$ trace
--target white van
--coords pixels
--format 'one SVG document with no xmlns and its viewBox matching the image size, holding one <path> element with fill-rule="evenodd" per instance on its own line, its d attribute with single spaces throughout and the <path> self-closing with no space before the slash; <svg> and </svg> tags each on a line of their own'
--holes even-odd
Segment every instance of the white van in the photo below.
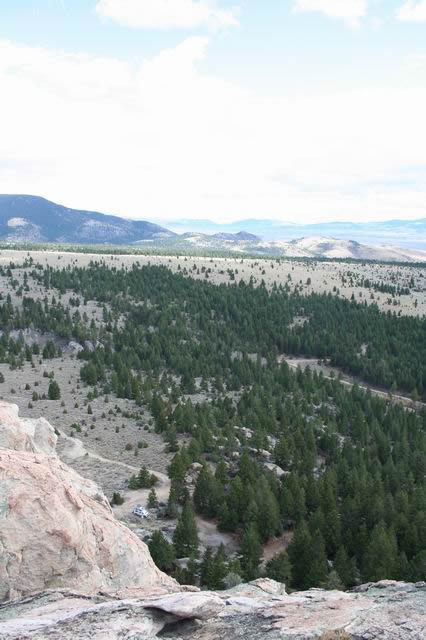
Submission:
<svg viewBox="0 0 426 640">
<path fill-rule="evenodd" d="M 144 507 L 140 505 L 137 505 L 133 508 L 132 513 L 133 514 L 141 518 L 147 518 L 149 517 L 149 513 L 148 512 Z"/>
</svg>

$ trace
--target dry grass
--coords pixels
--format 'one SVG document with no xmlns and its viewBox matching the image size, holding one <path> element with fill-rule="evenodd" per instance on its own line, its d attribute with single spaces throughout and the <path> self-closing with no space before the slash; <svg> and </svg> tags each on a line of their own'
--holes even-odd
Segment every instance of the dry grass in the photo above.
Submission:
<svg viewBox="0 0 426 640">
<path fill-rule="evenodd" d="M 295 285 L 302 286 L 302 292 L 308 295 L 312 292 L 333 292 L 334 288 L 338 289 L 341 297 L 350 299 L 353 293 L 356 300 L 370 304 L 374 302 L 383 310 L 401 311 L 402 315 L 426 315 L 426 272 L 410 266 L 399 266 L 383 264 L 374 264 L 323 262 L 284 261 L 279 265 L 275 260 L 240 258 L 211 258 L 176 256 L 152 256 L 130 255 L 114 256 L 98 254 L 77 254 L 52 251 L 51 252 L 2 250 L 0 254 L 0 264 L 8 265 L 11 260 L 20 265 L 30 253 L 35 262 L 59 268 L 69 265 L 87 266 L 92 259 L 118 269 L 122 266 L 130 267 L 134 264 L 164 265 L 174 272 L 181 271 L 186 267 L 192 278 L 206 280 L 204 270 L 210 269 L 209 281 L 218 284 L 231 281 L 227 270 L 239 271 L 235 276 L 235 281 L 242 279 L 247 282 L 254 276 L 256 285 L 263 280 L 268 288 L 275 283 L 284 285 L 288 281 L 293 289 Z M 341 282 L 341 276 L 349 271 L 359 277 L 367 278 L 375 282 L 382 282 L 393 285 L 408 286 L 412 277 L 415 281 L 415 289 L 410 295 L 399 297 L 400 306 L 388 305 L 389 294 L 375 292 L 373 300 L 370 296 L 371 290 Z M 89 317 L 95 309 L 88 308 Z M 312 284 L 306 285 L 309 277 Z M 45 295 L 44 289 L 39 294 Z M 196 270 L 191 269 L 196 264 Z M 19 275 L 15 270 L 14 276 Z M 85 311 L 81 306 L 80 311 Z"/>
<path fill-rule="evenodd" d="M 341 630 L 331 630 L 324 633 L 320 636 L 320 640 L 351 640 L 351 636 L 344 630 L 340 629 Z"/>
</svg>

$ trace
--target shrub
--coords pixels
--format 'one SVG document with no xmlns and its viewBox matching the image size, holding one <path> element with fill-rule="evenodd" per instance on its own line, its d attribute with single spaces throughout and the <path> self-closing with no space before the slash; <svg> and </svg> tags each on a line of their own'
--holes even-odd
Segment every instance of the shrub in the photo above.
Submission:
<svg viewBox="0 0 426 640">
<path fill-rule="evenodd" d="M 58 384 L 55 380 L 51 380 L 48 390 L 48 396 L 50 400 L 58 400 L 60 397 L 60 389 Z"/>
<path fill-rule="evenodd" d="M 113 492 L 113 494 L 111 502 L 112 505 L 120 505 L 124 503 L 124 499 L 119 492 Z"/>
</svg>

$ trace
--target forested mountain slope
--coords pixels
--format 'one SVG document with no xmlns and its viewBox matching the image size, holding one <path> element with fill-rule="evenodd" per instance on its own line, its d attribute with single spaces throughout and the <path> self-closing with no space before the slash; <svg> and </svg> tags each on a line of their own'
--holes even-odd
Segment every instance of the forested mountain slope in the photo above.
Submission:
<svg viewBox="0 0 426 640">
<path fill-rule="evenodd" d="M 96 243 L 129 244 L 141 240 L 146 240 L 161 237 L 170 237 L 176 235 L 161 226 L 144 221 L 127 220 L 123 218 L 84 210 L 77 210 L 62 206 L 40 197 L 28 195 L 6 195 L 0 194 L 0 240 L 14 242 L 85 243 Z"/>
<path fill-rule="evenodd" d="M 27 257 L 22 285 L 14 276 L 15 266 L 9 267 L 9 282 L 16 282 L 17 304 L 6 298 L 0 305 L 0 359 L 17 368 L 36 354 L 23 338 L 12 339 L 9 332 L 31 327 L 79 342 L 80 380 L 89 387 L 89 398 L 128 398 L 138 408 L 149 407 L 155 432 L 164 438 L 168 451 L 175 454 L 168 469 L 171 487 L 165 515 L 178 519 L 171 545 L 160 533 L 151 539 L 150 550 L 159 567 L 170 572 L 182 582 L 197 582 L 212 588 L 222 588 L 229 572 L 251 579 L 259 575 L 262 547 L 277 536 L 288 536 L 284 550 L 265 565 L 263 572 L 298 589 L 335 583 L 345 587 L 382 578 L 421 580 L 426 578 L 426 412 L 424 407 L 410 408 L 376 397 L 355 385 L 349 391 L 337 380 L 330 380 L 309 370 L 292 372 L 279 358 L 283 353 L 327 357 L 346 370 L 393 391 L 398 388 L 426 399 L 426 319 L 402 317 L 331 295 L 299 296 L 285 284 L 268 289 L 241 282 L 218 286 L 188 277 L 186 266 L 179 275 L 163 267 L 146 266 L 123 269 L 92 262 L 87 269 L 76 266 L 59 269 L 35 264 Z M 201 563 L 194 511 L 215 521 L 221 531 L 236 533 L 240 543 L 240 555 L 228 559 L 222 550 L 206 550 Z M 93 299 L 102 309 L 101 323 L 79 312 L 79 305 Z M 186 480 L 194 462 L 202 466 L 191 492 Z M 144 470 L 130 481 L 133 486 L 145 486 L 149 478 Z M 45 360 L 57 357 L 57 347 L 52 343 L 43 350 Z M 34 299 L 30 292 L 35 286 L 45 292 L 45 298 Z M 175 557 L 191 559 L 186 568 L 175 562 Z M 64 306 L 60 298 L 71 291 L 70 306 Z M 178 444 L 183 436 L 187 445 Z"/>
</svg>

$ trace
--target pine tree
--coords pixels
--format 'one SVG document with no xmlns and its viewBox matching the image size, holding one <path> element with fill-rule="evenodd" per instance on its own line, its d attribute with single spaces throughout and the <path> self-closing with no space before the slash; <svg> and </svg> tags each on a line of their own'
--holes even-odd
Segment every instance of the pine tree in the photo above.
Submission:
<svg viewBox="0 0 426 640">
<path fill-rule="evenodd" d="M 148 507 L 149 509 L 153 509 L 158 508 L 159 504 L 156 492 L 154 488 L 152 487 L 149 493 L 148 500 Z"/>
<path fill-rule="evenodd" d="M 216 468 L 215 475 L 216 480 L 223 486 L 226 484 L 228 477 L 227 473 L 226 466 L 223 460 L 220 460 Z"/>
<path fill-rule="evenodd" d="M 363 576 L 366 581 L 379 581 L 383 579 L 392 579 L 396 577 L 398 566 L 397 546 L 393 533 L 386 530 L 385 524 L 381 521 L 374 529 L 371 535 L 371 539 L 368 545 L 364 558 Z"/>
<path fill-rule="evenodd" d="M 207 466 L 204 466 L 199 475 L 196 484 L 193 496 L 194 504 L 198 512 L 208 518 L 212 518 L 216 516 L 219 502 L 220 500 L 220 491 L 218 483 Z"/>
<path fill-rule="evenodd" d="M 184 580 L 183 584 L 194 585 L 198 584 L 197 583 L 199 570 L 199 566 L 196 560 L 196 556 L 191 555 L 188 562 L 187 567 L 184 571 Z"/>
<path fill-rule="evenodd" d="M 329 590 L 344 590 L 344 586 L 338 574 L 334 569 L 328 575 L 324 582 L 321 585 L 322 588 Z"/>
<path fill-rule="evenodd" d="M 170 427 L 167 431 L 166 435 L 167 447 L 167 452 L 171 453 L 172 452 L 177 452 L 179 448 L 179 447 L 177 439 L 176 429 L 174 427 Z"/>
<path fill-rule="evenodd" d="M 172 485 L 170 489 L 169 494 L 165 515 L 169 518 L 176 518 L 178 514 L 178 506 L 176 490 Z"/>
<path fill-rule="evenodd" d="M 140 487 L 139 481 L 137 476 L 133 474 L 132 475 L 129 479 L 128 484 L 128 485 L 130 489 L 135 490 L 139 489 Z"/>
<path fill-rule="evenodd" d="M 172 545 L 168 543 L 161 531 L 157 530 L 153 534 L 152 538 L 148 544 L 149 550 L 156 565 L 160 570 L 168 572 L 173 568 L 174 556 L 174 550 Z"/>
<path fill-rule="evenodd" d="M 326 580 L 328 573 L 328 565 L 326 556 L 324 539 L 319 531 L 316 531 L 312 537 L 312 544 L 309 553 L 311 557 L 311 561 L 309 569 L 305 579 L 307 584 L 310 587 L 319 587 Z"/>
<path fill-rule="evenodd" d="M 192 556 L 196 558 L 198 555 L 198 544 L 199 546 L 198 532 L 193 509 L 191 504 L 188 500 L 184 506 L 173 536 L 173 541 L 177 557 L 179 558 Z"/>
<path fill-rule="evenodd" d="M 414 557 L 411 563 L 412 579 L 416 581 L 426 581 L 426 550 L 422 550 Z"/>
<path fill-rule="evenodd" d="M 255 524 L 251 522 L 245 530 L 242 538 L 240 551 L 241 555 L 241 565 L 243 570 L 244 576 L 247 581 L 253 580 L 258 576 L 261 553 L 261 547 L 257 530 Z"/>
<path fill-rule="evenodd" d="M 138 479 L 139 487 L 142 488 L 149 488 L 152 486 L 151 475 L 146 466 L 143 466 L 140 470 L 138 475 Z"/>
<path fill-rule="evenodd" d="M 303 519 L 296 527 L 293 538 L 288 548 L 288 553 L 292 568 L 292 586 L 297 589 L 305 589 L 311 586 L 308 580 L 308 577 L 312 562 L 312 539 L 306 523 Z"/>
<path fill-rule="evenodd" d="M 279 533 L 280 521 L 279 507 L 276 499 L 265 477 L 262 477 L 260 481 L 260 486 L 257 491 L 256 496 L 257 514 L 257 526 L 262 542 L 265 543 L 272 537 Z"/>
<path fill-rule="evenodd" d="M 56 400 L 60 399 L 61 394 L 59 385 L 58 384 L 55 380 L 51 380 L 49 384 L 48 391 L 48 398 L 51 400 Z"/>
<path fill-rule="evenodd" d="M 349 558 L 344 546 L 340 546 L 336 555 L 334 565 L 334 569 L 337 573 L 344 587 L 348 588 L 355 584 L 355 577 L 354 572 L 353 561 Z"/>
<path fill-rule="evenodd" d="M 113 492 L 111 503 L 113 505 L 120 505 L 124 503 L 124 499 L 119 492 Z"/>
<path fill-rule="evenodd" d="M 291 566 L 289 558 L 287 553 L 284 551 L 275 556 L 267 562 L 266 567 L 266 576 L 271 579 L 288 585 L 291 583 Z"/>
<path fill-rule="evenodd" d="M 225 587 L 225 578 L 228 572 L 228 567 L 226 561 L 226 554 L 225 549 L 222 543 L 217 550 L 213 560 L 213 563 L 211 575 L 211 589 L 216 590 L 223 590 Z"/>
<path fill-rule="evenodd" d="M 211 547 L 207 547 L 204 554 L 200 567 L 200 581 L 201 585 L 211 589 L 213 566 L 214 560 Z"/>
</svg>

